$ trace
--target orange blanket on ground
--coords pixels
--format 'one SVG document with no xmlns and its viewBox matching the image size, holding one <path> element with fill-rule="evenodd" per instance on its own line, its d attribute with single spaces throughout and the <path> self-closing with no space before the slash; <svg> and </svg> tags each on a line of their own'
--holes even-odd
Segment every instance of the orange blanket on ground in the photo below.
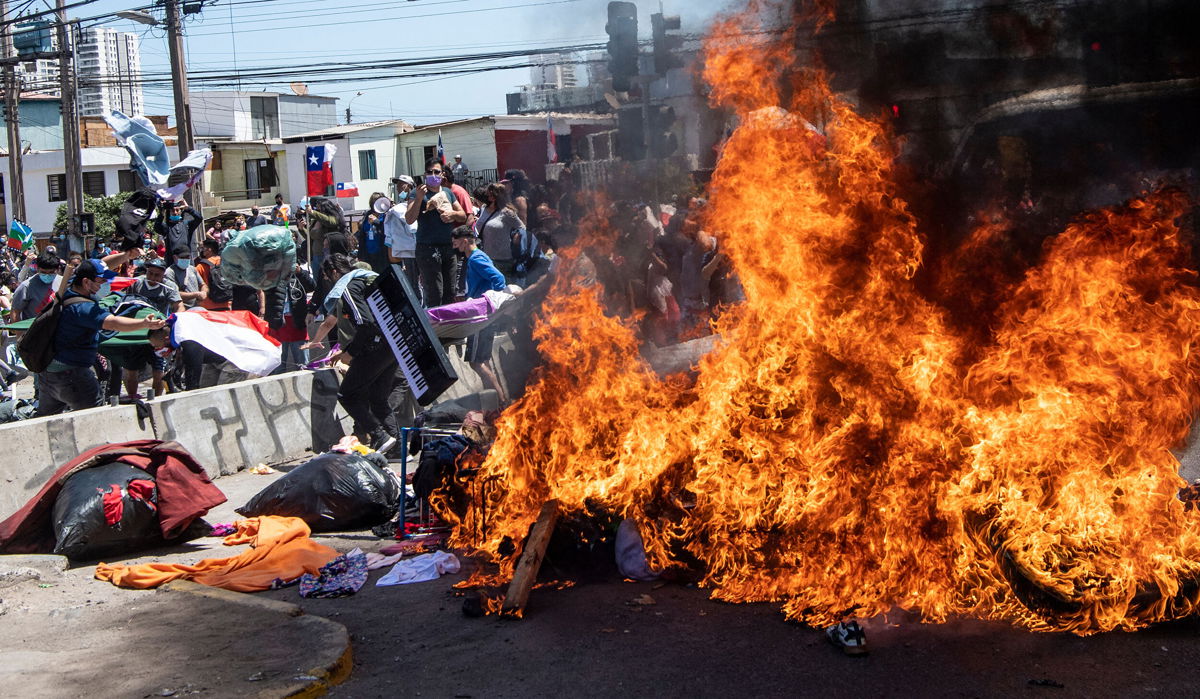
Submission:
<svg viewBox="0 0 1200 699">
<path fill-rule="evenodd" d="M 153 588 L 177 579 L 187 579 L 201 584 L 242 592 L 268 590 L 275 579 L 290 581 L 306 573 L 316 574 L 320 568 L 339 555 L 336 550 L 316 543 L 309 538 L 310 529 L 302 519 L 292 517 L 262 516 L 236 522 L 237 531 L 224 539 L 224 544 L 230 546 L 249 544 L 252 548 L 238 555 L 221 559 L 205 559 L 194 565 L 159 563 L 129 565 L 100 563 L 94 577 L 127 588 Z"/>
</svg>

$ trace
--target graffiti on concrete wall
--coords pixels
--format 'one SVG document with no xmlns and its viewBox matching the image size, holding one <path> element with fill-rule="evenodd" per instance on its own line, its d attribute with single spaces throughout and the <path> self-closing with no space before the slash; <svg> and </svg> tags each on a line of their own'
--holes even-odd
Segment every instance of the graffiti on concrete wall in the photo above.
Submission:
<svg viewBox="0 0 1200 699">
<path fill-rule="evenodd" d="M 336 411 L 337 380 L 330 371 L 301 372 L 232 384 L 166 397 L 151 404 L 158 439 L 177 441 L 194 454 L 212 475 L 227 475 L 259 463 L 278 463 L 325 450 L 344 435 Z"/>
</svg>

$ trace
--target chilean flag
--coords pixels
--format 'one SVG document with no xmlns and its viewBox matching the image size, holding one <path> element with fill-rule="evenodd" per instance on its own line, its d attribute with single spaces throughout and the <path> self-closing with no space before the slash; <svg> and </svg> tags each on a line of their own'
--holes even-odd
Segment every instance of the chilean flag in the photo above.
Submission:
<svg viewBox="0 0 1200 699">
<path fill-rule="evenodd" d="M 444 167 L 446 161 L 443 144 L 441 132 L 439 128 L 438 134 L 437 151 L 437 156 Z"/>
<path fill-rule="evenodd" d="M 307 146 L 306 154 L 307 194 L 311 196 L 321 196 L 325 194 L 327 189 L 334 184 L 332 169 L 332 162 L 337 150 L 333 144 L 325 144 L 321 146 Z"/>
<path fill-rule="evenodd" d="M 195 308 L 179 313 L 173 314 L 168 320 L 171 326 L 171 344 L 177 348 L 184 341 L 195 341 L 207 349 L 223 357 L 243 371 L 257 375 L 267 375 L 281 364 L 281 342 L 269 335 L 269 327 L 266 322 L 247 311 L 216 311 Z"/>
<path fill-rule="evenodd" d="M 550 115 L 547 118 L 547 158 L 549 163 L 554 163 L 558 162 L 557 143 L 552 121 Z"/>
<path fill-rule="evenodd" d="M 338 182 L 335 191 L 336 197 L 357 197 L 359 194 L 357 183 L 351 182 Z"/>
</svg>

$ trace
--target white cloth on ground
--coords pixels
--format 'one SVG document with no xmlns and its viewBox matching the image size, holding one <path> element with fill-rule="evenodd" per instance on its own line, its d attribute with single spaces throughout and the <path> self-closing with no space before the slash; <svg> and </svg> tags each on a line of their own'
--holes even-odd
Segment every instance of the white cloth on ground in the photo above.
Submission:
<svg viewBox="0 0 1200 699">
<path fill-rule="evenodd" d="M 443 551 L 438 551 L 433 553 L 420 555 L 410 559 L 400 561 L 386 574 L 376 582 L 376 586 L 386 586 L 435 580 L 444 574 L 460 572 L 461 564 L 453 554 Z"/>
</svg>

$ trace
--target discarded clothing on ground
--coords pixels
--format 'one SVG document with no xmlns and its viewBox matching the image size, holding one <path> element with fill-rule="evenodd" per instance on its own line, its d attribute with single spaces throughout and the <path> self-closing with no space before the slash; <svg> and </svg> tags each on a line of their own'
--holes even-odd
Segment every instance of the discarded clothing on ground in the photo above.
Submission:
<svg viewBox="0 0 1200 699">
<path fill-rule="evenodd" d="M 239 232 L 226 244 L 221 253 L 221 267 L 224 278 L 231 284 L 248 286 L 260 290 L 274 289 L 292 274 L 296 263 L 296 246 L 288 229 L 280 226 L 262 225 Z"/>
<path fill-rule="evenodd" d="M 245 516 L 275 515 L 301 518 L 316 532 L 347 531 L 369 528 L 389 521 L 397 515 L 401 493 L 399 479 L 387 466 L 386 458 L 382 454 L 332 453 L 317 456 L 267 486 L 236 512 Z"/>
<path fill-rule="evenodd" d="M 420 555 L 410 559 L 400 561 L 386 574 L 376 582 L 376 586 L 387 586 L 414 583 L 435 580 L 444 574 L 452 574 L 461 571 L 461 564 L 453 554 L 443 551 L 438 551 L 433 553 Z"/>
<path fill-rule="evenodd" d="M 154 440 L 137 440 L 99 446 L 85 452 L 58 469 L 38 493 L 18 511 L 0 524 L 0 553 L 52 553 L 57 543 L 53 514 L 55 503 L 63 487 L 72 476 L 87 469 L 119 462 L 143 470 L 156 484 L 157 525 L 162 538 L 168 541 L 178 540 L 196 520 L 227 499 L 209 479 L 201 465 L 179 443 Z"/>
<path fill-rule="evenodd" d="M 173 580 L 186 579 L 205 585 L 241 592 L 250 592 L 270 589 L 275 579 L 292 580 L 307 573 L 318 574 L 323 566 L 338 557 L 338 551 L 312 541 L 309 527 L 299 518 L 268 516 L 236 521 L 237 531 L 223 540 L 226 546 L 249 544 L 251 548 L 235 556 L 219 559 L 205 559 L 194 565 L 159 563 L 129 565 L 101 563 L 96 569 L 95 577 L 121 587 L 145 589 L 157 587 Z"/>
<path fill-rule="evenodd" d="M 317 574 L 304 574 L 299 581 L 299 592 L 302 598 L 331 598 L 348 596 L 357 592 L 366 583 L 368 567 L 367 556 L 358 547 L 346 554 L 341 555 L 321 568 Z"/>
<path fill-rule="evenodd" d="M 618 569 L 622 576 L 639 581 L 649 581 L 658 579 L 658 574 L 649 567 L 646 557 L 643 543 L 636 522 L 630 519 L 624 519 L 618 527 L 616 535 L 615 552 Z"/>
<path fill-rule="evenodd" d="M 426 498 L 456 472 L 459 456 L 471 447 L 471 442 L 465 435 L 455 434 L 432 441 L 425 445 L 421 453 L 419 464 L 413 478 L 413 486 L 417 498 Z"/>
<path fill-rule="evenodd" d="M 391 555 L 387 555 L 380 553 L 371 552 L 366 554 L 366 564 L 367 570 L 374 570 L 386 567 L 391 566 L 403 559 L 406 553 L 398 553 Z"/>
<path fill-rule="evenodd" d="M 54 552 L 74 560 L 90 560 L 166 545 L 159 526 L 156 482 L 146 471 L 120 462 L 114 462 L 78 472 L 67 479 L 55 500 L 52 515 L 56 540 Z M 178 543 L 205 535 L 208 530 L 201 520 L 195 520 L 196 526 L 191 527 L 171 542 Z"/>
</svg>

